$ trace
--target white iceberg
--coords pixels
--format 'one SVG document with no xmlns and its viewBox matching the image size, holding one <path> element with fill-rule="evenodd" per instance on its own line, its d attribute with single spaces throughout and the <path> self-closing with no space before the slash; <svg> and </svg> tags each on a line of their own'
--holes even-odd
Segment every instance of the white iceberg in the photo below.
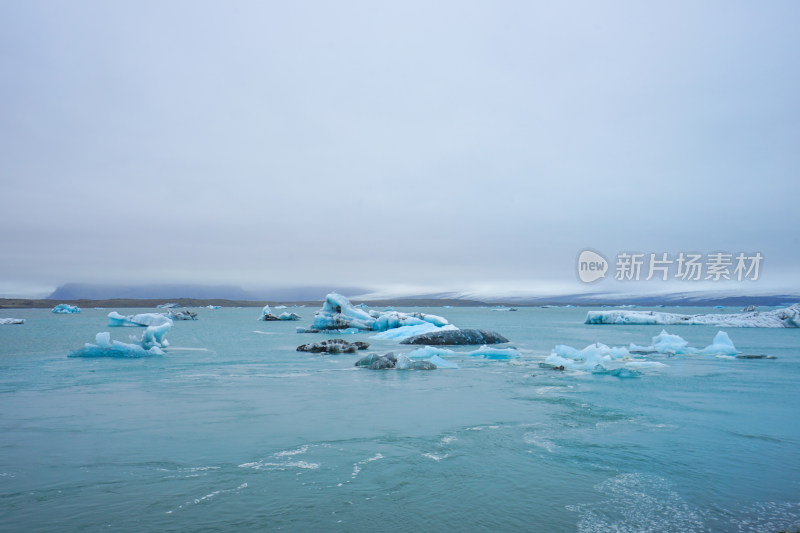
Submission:
<svg viewBox="0 0 800 533">
<path fill-rule="evenodd" d="M 649 311 L 632 311 L 614 310 L 592 311 L 588 312 L 585 322 L 587 324 L 644 325 L 703 325 L 723 327 L 758 327 L 767 328 L 800 327 L 800 304 L 796 304 L 789 307 L 770 311 L 755 311 L 742 313 L 720 314 L 696 314 L 692 315 Z"/>
<path fill-rule="evenodd" d="M 440 327 L 448 325 L 448 321 L 444 318 L 436 315 L 417 313 L 408 314 L 389 310 L 381 312 L 373 310 L 367 311 L 351 304 L 347 298 L 334 292 L 327 295 L 322 307 L 315 315 L 311 327 L 304 331 L 316 331 L 355 328 L 359 330 L 378 331 L 384 331 L 405 326 L 421 325 L 427 323 Z"/>
<path fill-rule="evenodd" d="M 109 332 L 101 332 L 96 335 L 95 343 L 86 343 L 82 349 L 68 352 L 68 357 L 103 357 L 126 358 L 139 358 L 160 355 L 164 355 L 162 348 L 168 347 L 168 343 L 164 337 L 171 327 L 171 322 L 158 326 L 149 326 L 138 341 L 132 336 L 132 343 L 126 343 L 118 341 L 111 341 Z"/>
<path fill-rule="evenodd" d="M 145 313 L 125 316 L 113 311 L 108 314 L 109 321 L 108 326 L 113 327 L 121 327 L 125 326 L 132 327 L 139 327 L 158 326 L 169 323 L 171 327 L 173 322 L 170 318 L 162 314 L 156 313 Z"/>
<path fill-rule="evenodd" d="M 601 343 L 592 344 L 581 350 L 565 345 L 557 345 L 545 360 L 546 364 L 553 367 L 592 371 L 596 373 L 604 373 L 607 364 L 620 364 L 633 368 L 656 368 L 668 366 L 661 362 L 636 359 L 633 355 L 713 355 L 732 356 L 738 353 L 732 341 L 724 331 L 719 331 L 714 338 L 711 345 L 701 349 L 689 346 L 689 342 L 677 335 L 669 334 L 665 329 L 660 334 L 652 338 L 652 343 L 649 347 L 632 344 L 627 347 L 610 347 Z"/>
<path fill-rule="evenodd" d="M 712 344 L 700 349 L 689 346 L 689 342 L 677 335 L 672 335 L 663 330 L 660 334 L 654 337 L 651 345 L 645 347 L 631 344 L 629 348 L 630 352 L 649 353 L 656 353 L 674 355 L 692 355 L 696 354 L 727 355 L 736 355 L 738 352 L 728 335 L 723 331 L 719 331 L 713 339 Z"/>
<path fill-rule="evenodd" d="M 414 350 L 406 354 L 405 355 L 413 359 L 424 359 L 439 355 L 454 355 L 457 353 L 452 350 L 441 348 L 437 348 L 426 346 Z"/>
<path fill-rule="evenodd" d="M 302 317 L 296 313 L 284 312 L 278 317 L 280 320 L 287 321 L 293 321 L 300 320 Z"/>
<path fill-rule="evenodd" d="M 24 324 L 25 320 L 24 319 L 10 318 L 0 318 L 0 325 Z"/>
<path fill-rule="evenodd" d="M 81 312 L 81 308 L 71 305 L 62 303 L 55 306 L 51 311 L 52 313 L 61 314 L 73 314 Z"/>
</svg>

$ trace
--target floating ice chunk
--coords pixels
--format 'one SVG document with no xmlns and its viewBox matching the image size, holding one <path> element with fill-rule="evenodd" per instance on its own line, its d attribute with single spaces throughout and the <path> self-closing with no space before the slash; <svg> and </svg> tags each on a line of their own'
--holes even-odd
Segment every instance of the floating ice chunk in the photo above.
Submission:
<svg viewBox="0 0 800 533">
<path fill-rule="evenodd" d="M 355 307 L 344 296 L 334 293 L 327 295 L 322 307 L 315 315 L 311 328 L 313 330 L 343 329 L 352 327 L 364 330 L 372 330 L 375 319 L 370 314 L 363 310 Z"/>
<path fill-rule="evenodd" d="M 278 317 L 280 320 L 287 321 L 294 321 L 299 320 L 303 317 L 295 313 L 284 312 Z"/>
<path fill-rule="evenodd" d="M 482 356 L 489 359 L 506 359 L 519 358 L 520 354 L 516 349 L 511 347 L 507 348 L 498 348 L 484 345 L 477 349 L 469 352 L 465 352 L 465 355 L 478 356 Z"/>
<path fill-rule="evenodd" d="M 672 335 L 666 332 L 666 330 L 663 330 L 658 336 L 653 337 L 653 342 L 652 346 L 654 350 L 660 353 L 670 353 L 674 354 L 685 353 L 689 342 L 677 335 Z"/>
<path fill-rule="evenodd" d="M 624 364 L 627 366 L 633 368 L 656 368 L 665 367 L 669 365 L 656 361 L 631 361 Z"/>
<path fill-rule="evenodd" d="M 370 338 L 384 340 L 403 340 L 423 333 L 427 333 L 437 331 L 454 330 L 458 329 L 454 325 L 448 324 L 441 327 L 429 322 L 423 322 L 420 324 L 403 326 L 391 329 L 375 334 Z"/>
<path fill-rule="evenodd" d="M 800 304 L 796 304 L 789 307 L 770 311 L 757 311 L 740 313 L 720 314 L 697 314 L 693 315 L 647 311 L 591 311 L 587 313 L 585 324 L 618 324 L 641 325 L 655 324 L 672 325 L 705 325 L 725 327 L 760 327 L 769 328 L 792 327 L 800 327 Z"/>
<path fill-rule="evenodd" d="M 187 309 L 177 310 L 170 308 L 169 311 L 169 317 L 174 320 L 197 320 L 197 313 L 194 312 Z"/>
<path fill-rule="evenodd" d="M 0 318 L 0 325 L 24 324 L 25 320 L 24 319 L 10 318 Z"/>
<path fill-rule="evenodd" d="M 109 320 L 108 326 L 112 327 L 131 326 L 140 327 L 155 326 L 159 326 L 167 323 L 171 326 L 173 322 L 170 318 L 162 314 L 156 313 L 147 313 L 125 316 L 113 311 L 108 314 Z"/>
<path fill-rule="evenodd" d="M 719 331 L 713 339 L 712 344 L 698 351 L 697 353 L 702 354 L 729 355 L 733 356 L 738 353 L 738 352 L 728 335 L 723 331 Z"/>
<path fill-rule="evenodd" d="M 416 359 L 423 359 L 438 355 L 454 355 L 457 353 L 452 350 L 440 348 L 426 346 L 412 351 L 406 354 L 409 358 Z"/>
<path fill-rule="evenodd" d="M 101 332 L 96 335 L 95 343 L 86 343 L 82 349 L 68 352 L 68 357 L 100 357 L 135 358 L 164 355 L 162 348 L 169 345 L 164 336 L 169 330 L 172 323 L 156 326 L 149 326 L 142 336 L 141 340 L 137 342 L 134 337 L 134 343 L 125 343 L 118 341 L 111 341 L 109 332 Z"/>
<path fill-rule="evenodd" d="M 140 343 L 145 350 L 147 350 L 153 347 L 166 348 L 168 345 L 168 341 L 164 337 L 171 328 L 172 324 L 170 323 L 166 323 L 158 326 L 148 326 L 142 336 Z"/>
<path fill-rule="evenodd" d="M 156 306 L 159 309 L 168 309 L 180 307 L 178 303 L 163 303 L 165 304 L 160 304 Z"/>
<path fill-rule="evenodd" d="M 321 309 L 315 313 L 314 319 L 310 328 L 303 330 L 307 332 L 311 332 L 336 329 L 355 328 L 360 330 L 383 331 L 404 326 L 418 325 L 428 323 L 441 327 L 448 324 L 447 320 L 436 315 L 428 315 L 421 313 L 413 313 L 409 314 L 397 312 L 390 309 L 382 312 L 374 310 L 367 311 L 359 306 L 353 306 L 345 296 L 334 293 L 327 295 Z"/>
<path fill-rule="evenodd" d="M 262 310 L 259 320 L 264 321 L 277 321 L 281 318 L 273 313 L 269 305 L 265 305 Z"/>
<path fill-rule="evenodd" d="M 624 347 L 610 347 L 601 343 L 596 343 L 586 347 L 582 350 L 578 350 L 569 346 L 563 345 L 557 345 L 554 349 L 550 356 L 545 359 L 545 363 L 558 367 L 562 366 L 566 368 L 581 370 L 592 370 L 599 364 L 607 363 L 611 361 L 629 358 L 631 353 Z"/>
<path fill-rule="evenodd" d="M 212 305 L 210 304 L 206 306 L 203 308 L 212 310 L 216 309 L 219 309 L 223 306 L 216 305 Z"/>
<path fill-rule="evenodd" d="M 446 360 L 442 358 L 438 355 L 433 355 L 427 360 L 436 366 L 436 368 L 440 368 L 455 369 L 459 368 L 457 364 Z"/>
<path fill-rule="evenodd" d="M 52 313 L 61 314 L 73 314 L 81 312 L 81 308 L 71 305 L 62 303 L 55 306 L 51 311 Z"/>
<path fill-rule="evenodd" d="M 407 356 L 402 354 L 397 357 L 395 365 L 395 368 L 399 370 L 405 370 L 410 368 L 412 364 L 412 360 Z"/>
</svg>

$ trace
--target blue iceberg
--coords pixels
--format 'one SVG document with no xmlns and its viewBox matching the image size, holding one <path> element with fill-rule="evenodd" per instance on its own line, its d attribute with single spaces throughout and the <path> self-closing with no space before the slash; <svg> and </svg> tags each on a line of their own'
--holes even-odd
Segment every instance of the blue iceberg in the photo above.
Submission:
<svg viewBox="0 0 800 533">
<path fill-rule="evenodd" d="M 163 348 L 167 348 L 168 342 L 164 337 L 173 324 L 169 323 L 158 326 L 149 326 L 138 341 L 132 337 L 132 343 L 126 343 L 118 341 L 111 341 L 109 332 L 101 332 L 96 335 L 95 343 L 86 343 L 83 348 L 69 352 L 67 357 L 88 357 L 137 358 L 164 355 Z"/>
<path fill-rule="evenodd" d="M 337 330 L 353 328 L 360 330 L 373 331 L 384 331 L 405 326 L 421 325 L 427 323 L 439 327 L 448 326 L 448 321 L 444 318 L 436 315 L 417 313 L 407 314 L 390 310 L 384 311 L 367 310 L 352 305 L 346 297 L 335 293 L 327 294 L 321 309 L 315 313 L 314 319 L 310 328 L 303 331 L 309 332 L 329 330 Z"/>
<path fill-rule="evenodd" d="M 57 304 L 51 311 L 52 313 L 61 314 L 73 314 L 81 312 L 81 308 L 72 305 L 66 304 Z"/>
</svg>

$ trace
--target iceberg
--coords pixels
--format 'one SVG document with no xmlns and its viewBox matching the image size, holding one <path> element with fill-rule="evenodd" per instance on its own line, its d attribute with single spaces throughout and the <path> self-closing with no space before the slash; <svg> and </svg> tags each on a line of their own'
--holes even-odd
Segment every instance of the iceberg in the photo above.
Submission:
<svg viewBox="0 0 800 533">
<path fill-rule="evenodd" d="M 441 348 L 437 348 L 426 346 L 414 350 L 406 354 L 410 358 L 420 358 L 418 359 L 430 358 L 434 356 L 447 355 L 454 355 L 457 353 L 452 350 Z"/>
<path fill-rule="evenodd" d="M 732 341 L 724 331 L 718 331 L 711 344 L 701 349 L 689 346 L 689 342 L 677 335 L 671 335 L 665 329 L 660 334 L 652 338 L 652 344 L 648 346 L 642 346 L 631 344 L 627 347 L 610 347 L 601 343 L 592 344 L 581 350 L 565 345 L 557 345 L 544 361 L 551 368 L 559 368 L 591 371 L 595 373 L 607 373 L 605 364 L 614 363 L 637 369 L 667 367 L 663 362 L 635 359 L 632 355 L 701 355 L 732 356 L 738 353 Z"/>
<path fill-rule="evenodd" d="M 384 331 L 371 336 L 372 339 L 385 340 L 403 340 L 420 334 L 438 331 L 454 330 L 458 329 L 453 324 L 448 324 L 441 327 L 429 322 L 425 322 L 421 324 L 402 326 Z"/>
<path fill-rule="evenodd" d="M 158 326 L 149 326 L 142 336 L 141 340 L 137 341 L 132 336 L 133 344 L 110 340 L 110 332 L 101 332 L 96 335 L 95 343 L 86 343 L 83 348 L 69 352 L 67 357 L 102 357 L 125 358 L 137 358 L 164 355 L 162 348 L 166 348 L 169 344 L 164 337 L 171 327 L 171 322 Z"/>
<path fill-rule="evenodd" d="M 0 318 L 0 325 L 24 324 L 25 320 L 24 319 L 10 318 Z"/>
<path fill-rule="evenodd" d="M 464 355 L 479 356 L 490 359 L 504 359 L 519 358 L 520 356 L 519 351 L 512 347 L 502 348 L 491 347 L 487 345 L 483 345 L 479 348 L 469 352 L 465 352 Z"/>
<path fill-rule="evenodd" d="M 683 314 L 648 311 L 607 310 L 587 312 L 585 324 L 646 325 L 703 325 L 723 327 L 754 327 L 769 328 L 800 327 L 800 304 L 795 304 L 790 307 L 768 311 L 758 311 L 724 314 Z"/>
<path fill-rule="evenodd" d="M 288 321 L 294 321 L 299 320 L 303 317 L 295 313 L 284 312 L 279 315 L 279 320 Z"/>
<path fill-rule="evenodd" d="M 474 329 L 452 330 L 436 331 L 413 336 L 402 341 L 401 344 L 447 345 L 479 345 L 505 343 L 510 341 L 498 333 L 491 331 Z"/>
<path fill-rule="evenodd" d="M 264 321 L 277 321 L 281 319 L 273 313 L 269 305 L 265 305 L 262 309 L 261 315 L 259 320 Z"/>
<path fill-rule="evenodd" d="M 409 314 L 388 310 L 382 312 L 373 310 L 368 311 L 358 306 L 353 306 L 346 297 L 335 293 L 327 295 L 322 307 L 315 315 L 311 327 L 302 331 L 307 332 L 317 332 L 327 330 L 337 330 L 353 328 L 370 331 L 384 331 L 398 327 L 428 323 L 441 327 L 449 324 L 445 318 L 435 315 L 420 313 L 413 313 Z"/>
<path fill-rule="evenodd" d="M 197 313 L 194 312 L 187 309 L 177 310 L 170 308 L 169 311 L 169 318 L 176 320 L 197 320 Z"/>
<path fill-rule="evenodd" d="M 62 303 L 55 306 L 51 311 L 52 313 L 61 314 L 72 314 L 81 312 L 81 308 L 71 305 Z"/>
<path fill-rule="evenodd" d="M 660 334 L 654 337 L 650 346 L 645 347 L 631 344 L 628 350 L 632 353 L 643 354 L 655 353 L 673 355 L 734 355 L 738 353 L 733 343 L 725 331 L 719 331 L 715 336 L 711 344 L 701 349 L 695 348 L 688 345 L 688 341 L 677 335 L 672 335 L 663 330 Z"/>
<path fill-rule="evenodd" d="M 108 314 L 109 322 L 108 327 L 121 327 L 125 326 L 132 327 L 139 327 L 158 326 L 169 323 L 171 327 L 173 323 L 172 319 L 162 314 L 156 313 L 147 313 L 125 316 L 113 311 Z"/>
</svg>

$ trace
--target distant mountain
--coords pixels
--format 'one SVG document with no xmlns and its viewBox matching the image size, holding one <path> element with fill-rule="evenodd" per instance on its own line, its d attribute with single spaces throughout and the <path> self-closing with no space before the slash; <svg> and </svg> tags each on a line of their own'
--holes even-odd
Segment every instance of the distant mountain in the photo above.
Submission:
<svg viewBox="0 0 800 533">
<path fill-rule="evenodd" d="M 132 299 L 170 299 L 185 298 L 208 299 L 253 300 L 259 299 L 239 287 L 233 286 L 177 285 L 152 285 L 132 286 L 98 285 L 74 283 L 68 283 L 58 287 L 52 294 L 46 297 L 52 300 L 76 300 L 80 299 L 101 300 L 117 298 Z"/>
<path fill-rule="evenodd" d="M 125 299 L 162 299 L 166 300 L 183 298 L 202 299 L 220 299 L 236 301 L 288 301 L 295 302 L 323 300 L 326 295 L 333 291 L 349 297 L 366 292 L 363 288 L 343 287 L 303 287 L 264 289 L 253 291 L 248 291 L 236 286 L 222 285 L 217 286 L 201 285 L 143 285 L 139 286 L 99 285 L 76 283 L 68 283 L 60 286 L 45 299 L 69 301 L 84 299 L 92 300 Z"/>
</svg>

